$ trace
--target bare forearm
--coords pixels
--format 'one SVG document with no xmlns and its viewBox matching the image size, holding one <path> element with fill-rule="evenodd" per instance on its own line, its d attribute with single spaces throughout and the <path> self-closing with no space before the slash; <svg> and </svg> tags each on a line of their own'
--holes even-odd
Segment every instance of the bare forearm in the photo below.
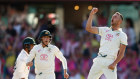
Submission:
<svg viewBox="0 0 140 79">
<path fill-rule="evenodd" d="M 118 64 L 124 56 L 124 54 L 126 47 L 125 45 L 121 45 L 120 50 L 116 59 L 113 63 L 116 64 Z"/>
<path fill-rule="evenodd" d="M 123 52 L 119 52 L 119 54 L 115 61 L 107 67 L 110 68 L 108 69 L 114 70 L 118 62 L 120 62 L 124 55 L 124 53 Z"/>
<path fill-rule="evenodd" d="M 67 69 L 64 69 L 64 73 L 67 73 Z"/>
<path fill-rule="evenodd" d="M 90 14 L 88 20 L 87 19 L 86 29 L 87 31 L 91 29 L 92 28 L 92 24 L 93 16 L 94 15 Z"/>
<path fill-rule="evenodd" d="M 98 11 L 98 8 L 93 8 L 91 12 L 90 13 L 89 17 L 87 21 L 86 27 L 86 31 L 87 31 L 94 34 L 98 34 L 98 29 L 95 25 L 95 27 L 92 27 L 92 22 L 94 14 Z"/>
<path fill-rule="evenodd" d="M 69 74 L 67 73 L 67 69 L 64 69 L 64 78 L 68 79 L 69 78 Z"/>
<path fill-rule="evenodd" d="M 116 59 L 113 63 L 116 64 L 118 64 L 124 56 L 124 53 L 119 52 L 119 54 Z"/>
</svg>

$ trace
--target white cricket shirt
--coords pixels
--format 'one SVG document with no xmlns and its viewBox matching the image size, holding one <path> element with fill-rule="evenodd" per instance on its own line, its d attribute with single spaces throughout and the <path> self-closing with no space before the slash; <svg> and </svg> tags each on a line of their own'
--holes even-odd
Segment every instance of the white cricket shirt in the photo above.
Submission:
<svg viewBox="0 0 140 79">
<path fill-rule="evenodd" d="M 29 55 L 23 48 L 22 50 L 18 56 L 16 60 L 14 70 L 15 70 L 13 74 L 13 78 L 18 78 L 16 79 L 24 78 L 28 78 L 28 76 L 30 68 L 29 66 L 26 66 L 26 63 Z"/>
<path fill-rule="evenodd" d="M 37 44 L 39 45 L 35 45 L 31 51 L 29 57 L 27 61 L 28 62 L 33 61 L 31 60 L 35 59 L 35 70 L 36 74 L 39 74 L 40 72 L 45 73 L 49 73 L 54 72 L 55 68 L 55 55 L 59 60 L 60 58 L 60 60 L 62 63 L 64 69 L 67 69 L 67 63 L 65 58 L 62 53 L 56 46 L 49 44 L 48 47 L 44 47 L 43 49 L 42 44 Z"/>
<path fill-rule="evenodd" d="M 99 30 L 99 34 L 101 37 L 100 44 L 99 53 L 103 54 L 103 55 L 107 54 L 105 55 L 111 56 L 115 58 L 116 58 L 119 50 L 120 44 L 128 45 L 127 44 L 127 35 L 123 32 L 121 28 L 118 30 L 114 30 L 113 32 L 112 28 L 106 27 L 99 27 L 98 30 Z"/>
</svg>

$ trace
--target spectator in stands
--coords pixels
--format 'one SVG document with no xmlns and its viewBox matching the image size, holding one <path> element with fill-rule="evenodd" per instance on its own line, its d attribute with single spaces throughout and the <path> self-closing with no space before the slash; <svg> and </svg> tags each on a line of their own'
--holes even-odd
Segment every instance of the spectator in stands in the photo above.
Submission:
<svg viewBox="0 0 140 79">
<path fill-rule="evenodd" d="M 135 42 L 136 44 L 136 40 L 135 37 L 136 39 L 136 34 L 134 30 L 134 26 L 133 22 L 131 18 L 126 18 L 126 25 L 124 29 L 123 27 L 123 31 L 127 34 L 128 38 L 128 46 L 130 47 L 134 46 Z"/>
</svg>

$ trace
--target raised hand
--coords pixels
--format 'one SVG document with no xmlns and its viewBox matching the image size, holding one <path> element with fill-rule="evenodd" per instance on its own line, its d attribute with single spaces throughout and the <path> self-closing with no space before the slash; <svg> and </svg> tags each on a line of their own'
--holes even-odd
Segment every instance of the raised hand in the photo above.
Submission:
<svg viewBox="0 0 140 79">
<path fill-rule="evenodd" d="M 93 15 L 94 14 L 98 11 L 98 8 L 93 8 L 90 13 L 91 14 Z"/>
</svg>

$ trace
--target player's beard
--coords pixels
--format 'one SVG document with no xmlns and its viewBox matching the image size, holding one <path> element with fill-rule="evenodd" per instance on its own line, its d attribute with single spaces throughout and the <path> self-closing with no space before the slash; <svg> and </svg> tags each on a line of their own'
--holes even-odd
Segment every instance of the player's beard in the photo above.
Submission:
<svg viewBox="0 0 140 79">
<path fill-rule="evenodd" d="M 111 26 L 115 27 L 116 25 L 117 27 L 117 23 L 112 23 Z"/>
<path fill-rule="evenodd" d="M 49 42 L 46 44 L 45 42 L 47 41 L 42 41 L 42 44 L 48 47 Z"/>
</svg>

